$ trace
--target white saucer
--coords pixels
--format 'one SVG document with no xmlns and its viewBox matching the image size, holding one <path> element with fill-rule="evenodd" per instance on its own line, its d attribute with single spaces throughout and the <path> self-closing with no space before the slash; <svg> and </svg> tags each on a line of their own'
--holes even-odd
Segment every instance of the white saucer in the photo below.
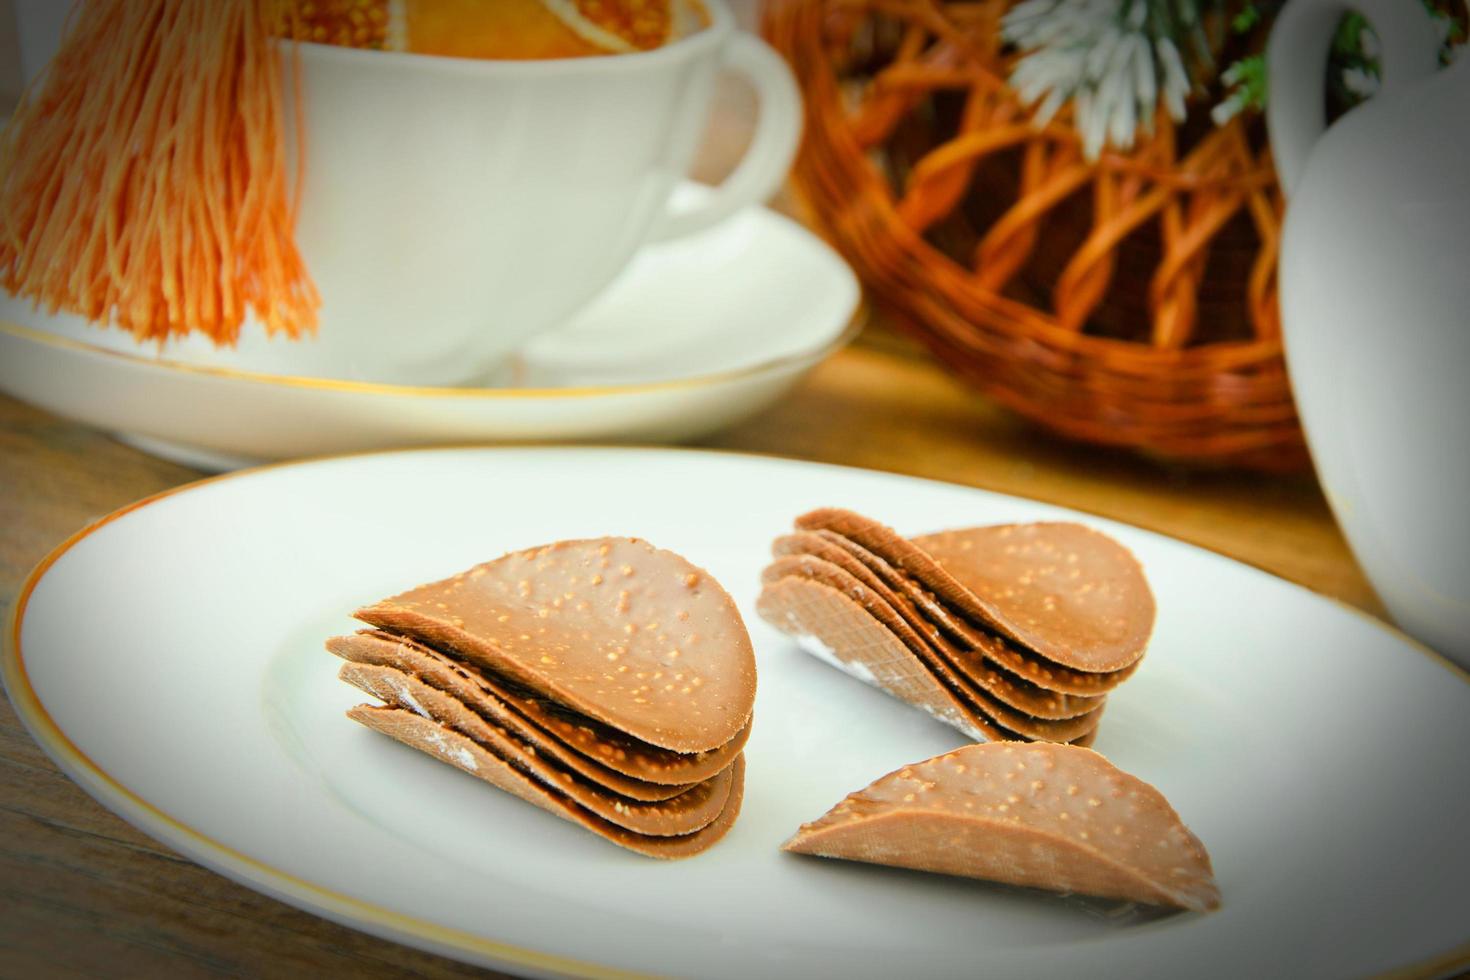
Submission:
<svg viewBox="0 0 1470 980">
<path fill-rule="evenodd" d="M 194 341 L 160 351 L 139 345 L 123 332 L 33 310 L 28 303 L 0 293 L 0 390 L 66 417 L 109 430 L 150 452 L 215 471 L 271 460 L 394 447 L 477 442 L 572 441 L 674 442 L 697 438 L 748 416 L 776 399 L 808 369 L 852 338 L 860 325 L 861 292 L 854 274 L 826 244 L 794 221 L 754 206 L 705 233 L 647 248 L 607 293 L 573 322 L 532 342 L 486 387 L 419 387 L 262 373 L 231 364 L 230 356 Z"/>
</svg>

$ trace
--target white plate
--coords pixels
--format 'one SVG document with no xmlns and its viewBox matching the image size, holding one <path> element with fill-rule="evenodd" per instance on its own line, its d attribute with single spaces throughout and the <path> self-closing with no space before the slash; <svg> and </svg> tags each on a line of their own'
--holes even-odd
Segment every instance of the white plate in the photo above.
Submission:
<svg viewBox="0 0 1470 980">
<path fill-rule="evenodd" d="M 536 972 L 648 971 L 700 977 L 1010 975 L 1346 976 L 1405 967 L 1425 973 L 1470 961 L 1467 747 L 1470 743 L 1470 690 L 1465 675 L 1369 619 L 1256 570 L 1156 535 L 1091 518 L 1137 552 L 1158 592 L 1159 626 L 1143 668 L 1112 697 L 1096 748 L 1166 794 L 1212 854 L 1225 902 L 1217 914 L 1110 918 L 1097 907 L 970 881 L 785 855 L 777 847 L 797 826 L 880 774 L 963 743 L 959 734 L 809 658 L 753 614 L 766 547 L 797 513 L 822 504 L 850 505 L 909 531 L 1069 515 L 1055 508 L 950 485 L 759 457 L 660 450 L 550 448 L 428 451 L 325 460 L 256 471 L 192 486 L 118 513 L 81 533 L 40 566 L 19 597 L 4 673 L 10 697 L 45 750 L 98 800 L 173 848 L 270 895 L 371 932 L 483 964 Z M 707 567 L 738 599 L 751 631 L 761 674 L 745 808 L 731 835 L 705 856 L 670 864 L 638 857 L 346 720 L 341 712 L 361 697 L 338 681 L 322 639 L 350 627 L 353 606 L 525 545 L 599 534 L 637 534 Z"/>
<path fill-rule="evenodd" d="M 142 447 L 204 468 L 223 469 L 266 460 L 404 446 L 492 441 L 597 441 L 670 442 L 696 438 L 746 417 L 773 401 L 813 365 L 851 339 L 859 327 L 860 289 L 852 272 L 828 246 L 800 225 L 764 208 L 752 207 L 704 233 L 646 248 L 615 284 L 575 321 L 530 343 L 496 385 L 476 388 L 418 387 L 306 377 L 244 369 L 241 363 L 289 365 L 290 343 L 247 330 L 237 351 L 218 350 L 195 336 L 160 351 L 140 346 L 119 330 L 96 328 L 75 317 L 46 315 L 0 291 L 0 390 L 52 411 L 121 434 Z"/>
</svg>

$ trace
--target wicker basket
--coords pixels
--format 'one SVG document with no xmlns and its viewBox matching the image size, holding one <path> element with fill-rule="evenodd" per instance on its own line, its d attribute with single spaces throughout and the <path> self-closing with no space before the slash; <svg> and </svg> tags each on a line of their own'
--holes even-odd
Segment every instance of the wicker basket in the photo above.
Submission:
<svg viewBox="0 0 1470 980">
<path fill-rule="evenodd" d="M 1089 164 L 1067 116 L 1039 130 L 1004 80 L 1011 69 L 997 30 L 1008 0 L 944 3 L 933 0 L 769 0 L 764 32 L 793 65 L 807 102 L 807 134 L 795 168 L 796 185 L 822 229 L 856 267 L 877 300 L 957 372 L 988 395 L 1064 435 L 1178 460 L 1278 470 L 1303 466 L 1307 459 L 1282 360 L 1276 297 L 1276 254 L 1283 203 L 1257 121 L 1214 126 L 1203 111 L 1180 127 L 1161 116 L 1152 135 L 1129 154 L 1109 153 Z"/>
</svg>

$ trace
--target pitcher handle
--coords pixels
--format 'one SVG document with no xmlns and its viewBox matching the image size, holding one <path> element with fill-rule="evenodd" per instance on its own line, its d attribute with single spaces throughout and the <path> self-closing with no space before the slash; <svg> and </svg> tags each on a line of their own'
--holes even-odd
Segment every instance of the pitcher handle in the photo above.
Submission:
<svg viewBox="0 0 1470 980">
<path fill-rule="evenodd" d="M 1269 88 L 1267 115 L 1274 162 L 1283 188 L 1289 197 L 1302 173 L 1312 148 L 1327 127 L 1324 87 L 1332 39 L 1343 15 L 1356 11 L 1368 19 L 1381 43 L 1380 63 L 1382 95 L 1437 71 L 1441 41 L 1428 12 L 1419 0 L 1290 0 L 1279 14 L 1268 42 L 1267 73 Z"/>
</svg>

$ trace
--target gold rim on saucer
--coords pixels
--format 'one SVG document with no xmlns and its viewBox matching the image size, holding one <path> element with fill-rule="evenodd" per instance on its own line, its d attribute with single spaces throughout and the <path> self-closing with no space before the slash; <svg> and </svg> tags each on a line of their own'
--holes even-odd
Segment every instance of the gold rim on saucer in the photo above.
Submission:
<svg viewBox="0 0 1470 980">
<path fill-rule="evenodd" d="M 867 297 L 861 296 L 841 333 L 817 347 L 733 369 L 659 381 L 618 384 L 513 388 L 413 385 L 277 374 L 215 365 L 201 365 L 106 347 L 0 318 L 0 333 L 52 348 L 109 357 L 142 367 L 267 385 L 406 398 L 534 399 L 602 397 L 687 389 L 737 381 L 824 358 L 846 346 L 858 335 L 871 312 Z"/>
</svg>

